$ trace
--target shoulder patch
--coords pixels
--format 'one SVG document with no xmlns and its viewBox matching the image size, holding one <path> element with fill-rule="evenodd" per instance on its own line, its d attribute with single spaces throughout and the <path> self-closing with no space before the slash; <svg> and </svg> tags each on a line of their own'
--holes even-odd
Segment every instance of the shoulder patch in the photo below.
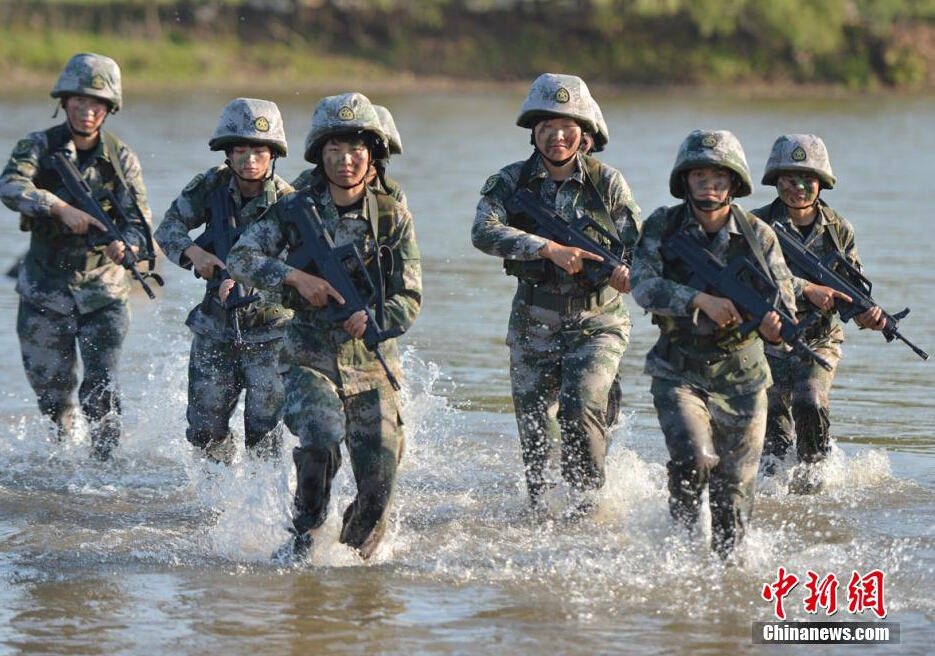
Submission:
<svg viewBox="0 0 935 656">
<path fill-rule="evenodd" d="M 205 174 L 199 173 L 189 182 L 183 190 L 182 193 L 186 195 L 190 195 L 200 187 L 203 183 L 206 177 Z"/>
<path fill-rule="evenodd" d="M 480 192 L 481 195 L 486 195 L 493 191 L 497 184 L 499 180 L 499 174 L 494 174 L 489 177 L 486 181 Z"/>
</svg>

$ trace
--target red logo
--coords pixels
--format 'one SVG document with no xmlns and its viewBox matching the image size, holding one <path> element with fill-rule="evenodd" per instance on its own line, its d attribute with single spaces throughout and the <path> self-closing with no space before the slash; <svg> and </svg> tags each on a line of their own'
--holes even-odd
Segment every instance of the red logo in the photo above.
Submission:
<svg viewBox="0 0 935 656">
<path fill-rule="evenodd" d="M 863 576 L 854 570 L 847 585 L 847 611 L 852 614 L 859 614 L 869 610 L 881 619 L 886 617 L 884 590 L 884 574 L 880 569 L 875 569 Z M 838 610 L 838 590 L 841 584 L 832 572 L 823 577 L 811 570 L 807 570 L 804 588 L 807 593 L 803 601 L 803 606 L 806 613 L 817 614 L 821 608 L 827 616 L 833 616 Z M 798 584 L 800 580 L 796 575 L 788 572 L 783 567 L 779 567 L 775 581 L 764 584 L 761 595 L 764 600 L 774 602 L 774 614 L 780 620 L 786 620 L 784 604 L 786 598 Z"/>
</svg>

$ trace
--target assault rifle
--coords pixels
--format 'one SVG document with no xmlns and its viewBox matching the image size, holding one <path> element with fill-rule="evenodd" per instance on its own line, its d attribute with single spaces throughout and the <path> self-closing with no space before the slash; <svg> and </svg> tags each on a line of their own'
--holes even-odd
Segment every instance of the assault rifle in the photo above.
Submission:
<svg viewBox="0 0 935 656">
<path fill-rule="evenodd" d="M 827 255 L 824 259 L 820 259 L 805 247 L 804 243 L 781 224 L 777 222 L 772 225 L 777 235 L 785 259 L 792 273 L 796 276 L 844 293 L 852 299 L 850 303 L 835 298 L 835 304 L 841 318 L 845 322 L 877 305 L 871 296 L 872 283 L 837 250 Z M 897 339 L 902 341 L 924 360 L 929 360 L 929 355 L 905 338 L 898 330 L 899 321 L 911 312 L 908 307 L 893 316 L 883 311 L 886 323 L 882 331 L 887 343 Z"/>
<path fill-rule="evenodd" d="M 51 153 L 50 162 L 79 209 L 92 216 L 105 226 L 104 232 L 95 227 L 90 228 L 87 237 L 88 246 L 93 247 L 109 244 L 114 241 L 122 242 L 125 248 L 123 260 L 120 264 L 129 271 L 140 284 L 150 299 L 155 299 L 155 294 L 146 282 L 145 278 L 153 278 L 161 287 L 165 283 L 158 274 L 152 271 L 154 259 L 151 253 L 148 259 L 150 270 L 142 274 L 137 267 L 139 259 L 133 250 L 132 245 L 118 226 L 104 209 L 104 202 L 108 203 L 118 215 L 119 221 L 125 225 L 129 225 L 130 221 L 112 192 L 106 189 L 91 190 L 87 182 L 65 153 L 61 150 Z M 143 230 L 148 230 L 144 220 Z"/>
<path fill-rule="evenodd" d="M 285 260 L 288 265 L 320 277 L 327 281 L 345 300 L 344 305 L 340 305 L 330 296 L 324 310 L 326 318 L 335 322 L 343 321 L 362 309 L 367 315 L 367 326 L 362 338 L 367 349 L 372 351 L 383 368 L 392 387 L 398 391 L 400 386 L 379 349 L 379 343 L 396 335 L 381 329 L 369 306 L 377 300 L 377 290 L 364 264 L 356 245 L 352 243 L 337 247 L 313 204 L 303 205 L 303 216 L 295 217 L 293 213 L 282 221 L 285 227 L 292 226 L 298 236 L 299 245 Z"/>
<path fill-rule="evenodd" d="M 780 334 L 783 340 L 792 346 L 795 353 L 804 359 L 810 358 L 830 372 L 834 367 L 805 344 L 800 334 L 815 318 L 797 323 L 795 317 L 784 308 L 776 283 L 745 257 L 735 257 L 726 265 L 687 233 L 677 233 L 664 240 L 661 249 L 664 258 L 668 260 L 679 260 L 686 264 L 694 274 L 689 281 L 689 285 L 702 291 L 710 288 L 731 301 L 741 313 L 751 318 L 740 325 L 740 332 L 745 337 L 758 328 L 766 314 L 772 311 L 779 315 L 781 324 Z M 768 297 L 756 290 L 741 277 L 745 272 L 747 279 L 757 280 L 767 291 Z"/>
<path fill-rule="evenodd" d="M 242 232 L 236 228 L 236 213 L 229 193 L 226 187 L 219 187 L 210 195 L 210 220 L 203 233 L 195 240 L 195 244 L 206 251 L 212 253 L 225 263 L 230 251 Z M 220 304 L 227 311 L 228 319 L 233 331 L 235 343 L 239 346 L 243 344 L 242 334 L 238 312 L 238 308 L 247 306 L 261 298 L 258 294 L 244 295 L 243 285 L 236 281 L 225 302 Z M 221 285 L 223 281 L 231 279 L 230 272 L 215 265 L 212 277 L 207 281 L 207 293 L 202 303 L 202 311 L 208 314 L 211 309 L 210 304 L 215 302 L 216 291 Z M 195 277 L 200 277 L 196 270 Z"/>
<path fill-rule="evenodd" d="M 536 234 L 556 242 L 564 246 L 576 247 L 603 257 L 603 261 L 584 260 L 584 272 L 590 283 L 596 287 L 603 285 L 609 278 L 614 270 L 621 265 L 629 266 L 632 258 L 632 254 L 628 252 L 622 257 L 616 253 L 624 252 L 623 244 L 603 227 L 587 215 L 579 212 L 575 220 L 568 222 L 555 211 L 542 204 L 529 189 L 520 188 L 505 202 L 505 207 L 509 213 L 521 213 L 532 219 L 537 225 Z M 610 242 L 610 248 L 606 248 L 584 232 L 585 228 L 591 228 Z"/>
</svg>

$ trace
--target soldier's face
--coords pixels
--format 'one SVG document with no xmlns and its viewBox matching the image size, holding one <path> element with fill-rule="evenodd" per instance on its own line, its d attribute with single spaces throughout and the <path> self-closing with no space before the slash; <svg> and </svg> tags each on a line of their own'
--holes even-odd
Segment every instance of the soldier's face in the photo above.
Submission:
<svg viewBox="0 0 935 656">
<path fill-rule="evenodd" d="M 806 172 L 781 173 L 777 178 L 776 186 L 778 195 L 784 204 L 791 207 L 803 209 L 811 206 L 818 197 L 820 189 L 819 180 L 814 174 Z"/>
<path fill-rule="evenodd" d="M 565 118 L 551 118 L 539 122 L 535 127 L 535 141 L 537 149 L 551 160 L 563 161 L 573 156 L 579 148 L 582 136 L 582 131 L 579 125 L 573 120 Z"/>
<path fill-rule="evenodd" d="M 322 161 L 328 174 L 329 179 L 342 186 L 351 187 L 363 183 L 371 165 L 369 148 L 363 139 L 355 139 L 348 141 L 331 139 L 323 146 Z"/>
<path fill-rule="evenodd" d="M 269 147 L 264 145 L 235 145 L 231 148 L 228 158 L 233 169 L 241 178 L 249 180 L 261 180 L 266 177 L 273 157 Z"/>
<path fill-rule="evenodd" d="M 98 131 L 103 123 L 108 110 L 108 105 L 100 99 L 88 96 L 74 95 L 67 98 L 64 104 L 67 119 L 73 130 L 79 134 L 92 135 Z"/>
<path fill-rule="evenodd" d="M 732 178 L 729 170 L 725 168 L 712 166 L 692 169 L 688 171 L 686 178 L 691 197 L 697 201 L 710 201 L 721 202 L 726 201 L 731 190 Z"/>
</svg>

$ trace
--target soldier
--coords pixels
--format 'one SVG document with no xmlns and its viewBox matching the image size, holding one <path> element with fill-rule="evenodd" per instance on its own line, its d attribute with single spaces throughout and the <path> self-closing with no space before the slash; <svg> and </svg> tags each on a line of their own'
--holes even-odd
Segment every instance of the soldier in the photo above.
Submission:
<svg viewBox="0 0 935 656">
<path fill-rule="evenodd" d="M 119 226 L 136 251 L 153 257 L 149 227 L 151 220 L 138 157 L 113 134 L 101 128 L 108 114 L 118 112 L 121 106 L 121 83 L 119 67 L 111 58 L 91 53 L 79 53 L 69 60 L 51 92 L 66 114 L 66 122 L 43 131 L 33 132 L 17 143 L 0 179 L 0 197 L 9 208 L 20 213 L 20 228 L 31 233 L 29 250 L 19 271 L 16 290 L 20 295 L 17 328 L 27 378 L 38 397 L 39 409 L 55 423 L 59 440 L 71 431 L 81 413 L 89 421 L 93 455 L 102 461 L 109 458 L 121 435 L 121 405 L 116 370 L 129 324 L 129 276 L 121 265 L 127 252 L 119 239 L 102 246 L 89 246 L 88 233 L 107 230 L 97 219 L 77 208 L 50 162 L 50 154 L 61 150 L 76 167 L 92 190 L 111 190 L 130 223 Z M 85 372 L 78 391 L 79 410 L 73 398 L 77 384 L 79 350 Z M 119 214 L 111 210 L 115 222 Z"/>
<path fill-rule="evenodd" d="M 781 135 L 775 142 L 766 165 L 762 183 L 776 187 L 778 197 L 770 204 L 753 212 L 769 224 L 782 223 L 790 233 L 799 235 L 808 249 L 821 259 L 834 252 L 840 253 L 857 269 L 861 269 L 852 225 L 819 198 L 821 189 L 833 189 L 835 182 L 825 144 L 818 136 L 805 134 Z M 830 450 L 830 409 L 829 394 L 835 374 L 814 364 L 808 364 L 784 352 L 766 349 L 774 383 L 768 392 L 768 418 L 763 456 L 782 458 L 794 442 L 800 462 L 808 464 L 821 462 Z M 800 319 L 817 310 L 820 318 L 802 335 L 808 346 L 836 368 L 842 356 L 843 329 L 835 314 L 835 299 L 851 302 L 850 298 L 838 291 L 794 277 L 793 285 L 797 298 Z M 854 318 L 860 326 L 881 331 L 886 324 L 881 309 L 875 306 Z M 817 484 L 806 476 L 795 489 L 805 493 Z M 773 461 L 763 469 L 771 473 Z"/>
<path fill-rule="evenodd" d="M 510 349 L 512 394 L 523 456 L 527 490 L 533 512 L 544 512 L 543 494 L 550 485 L 547 469 L 552 451 L 560 447 L 562 476 L 572 488 L 577 514 L 586 512 L 593 504 L 591 492 L 603 486 L 608 426 L 608 396 L 629 338 L 630 321 L 621 293 L 629 292 L 629 268 L 619 266 L 607 282 L 598 286 L 590 284 L 583 272 L 584 262 L 602 258 L 582 249 L 562 245 L 535 234 L 535 224 L 526 216 L 506 212 L 505 203 L 518 189 L 527 188 L 544 204 L 569 220 L 583 210 L 628 250 L 637 242 L 639 210 L 621 173 L 579 151 L 583 133 L 599 134 L 592 96 L 583 80 L 573 75 L 544 74 L 534 81 L 520 111 L 516 125 L 530 129 L 534 153 L 526 160 L 510 164 L 488 179 L 482 190 L 472 229 L 472 244 L 484 252 L 504 259 L 505 272 L 518 278 L 518 288 L 513 300 L 507 342 Z M 592 236 L 605 247 L 611 243 L 596 231 Z"/>
<path fill-rule="evenodd" d="M 247 452 L 267 456 L 279 454 L 281 443 L 282 382 L 278 370 L 278 352 L 281 345 L 283 327 L 291 314 L 281 306 L 281 299 L 270 292 L 259 292 L 261 299 L 240 308 L 224 309 L 235 281 L 228 279 L 208 287 L 205 300 L 191 311 L 186 322 L 194 334 L 190 355 L 186 440 L 215 459 L 229 460 L 233 446 L 229 424 L 241 391 L 245 391 L 244 429 Z M 282 118 L 275 102 L 239 97 L 228 104 L 221 113 L 218 126 L 208 144 L 212 151 L 224 150 L 225 162 L 195 176 L 172 204 L 156 232 L 156 239 L 168 258 L 184 268 L 192 268 L 205 280 L 217 279 L 227 265 L 212 251 L 203 249 L 190 238 L 188 232 L 217 220 L 228 222 L 230 217 L 213 217 L 211 207 L 232 207 L 238 231 L 255 221 L 282 196 L 292 191 L 292 187 L 274 172 L 277 158 L 287 156 L 287 147 Z"/>
<path fill-rule="evenodd" d="M 761 340 L 779 343 L 780 319 L 776 312 L 767 312 L 757 330 L 744 337 L 738 329 L 743 319 L 731 300 L 688 286 L 693 272 L 680 261 L 663 261 L 660 249 L 665 239 L 682 231 L 723 261 L 747 257 L 775 281 L 788 308 L 794 303 L 789 273 L 774 234 L 764 223 L 731 201 L 750 194 L 753 189 L 744 153 L 738 139 L 728 131 L 695 130 L 681 143 L 669 181 L 670 193 L 684 202 L 672 207 L 660 207 L 647 219 L 634 255 L 632 281 L 635 301 L 652 314 L 661 336 L 647 356 L 644 372 L 652 376 L 651 393 L 670 456 L 667 464 L 670 513 L 691 529 L 697 524 L 702 493 L 708 487 L 712 521 L 712 547 L 725 559 L 740 542 L 752 512 L 757 466 L 762 448 L 766 418 L 766 388 L 772 383 Z"/>
<path fill-rule="evenodd" d="M 374 161 L 367 181 L 368 185 L 379 185 L 386 193 L 392 196 L 403 206 L 407 206 L 407 200 L 405 194 L 399 184 L 392 178 L 387 175 L 386 170 L 391 156 L 395 154 L 402 154 L 403 150 L 400 135 L 396 127 L 394 119 L 388 109 L 380 105 L 373 105 L 380 123 L 387 138 L 388 150 L 385 157 Z M 293 187 L 298 191 L 320 183 L 320 175 L 316 167 L 303 171 L 293 182 Z"/>
<path fill-rule="evenodd" d="M 285 389 L 284 419 L 289 430 L 300 438 L 293 453 L 297 477 L 291 542 L 278 555 L 304 556 L 312 545 L 313 533 L 327 519 L 331 483 L 341 463 L 340 444 L 346 442 L 357 487 L 356 497 L 344 512 L 340 541 L 356 549 L 363 559 L 372 556 L 386 529 L 403 438 L 399 399 L 379 361 L 362 340 L 370 320 L 363 309 L 352 314 L 343 324 L 328 320 L 325 304 L 342 305 L 346 302 L 327 280 L 291 266 L 277 257 L 286 249 L 294 255 L 302 246 L 294 223 L 310 223 L 310 207 L 315 207 L 336 247 L 353 243 L 359 251 L 374 286 L 383 291 L 374 311 L 381 329 L 397 337 L 414 323 L 421 305 L 421 266 L 411 213 L 388 193 L 366 184 L 374 160 L 388 156 L 386 136 L 369 99 L 357 92 L 322 98 L 316 106 L 305 145 L 305 159 L 318 167 L 315 185 L 284 197 L 262 218 L 249 227 L 230 254 L 228 264 L 233 275 L 252 285 L 286 293 L 286 304 L 295 308 L 295 316 L 285 329 L 281 359 Z M 401 377 L 397 346 L 392 337 L 378 346 L 395 377 Z"/>
</svg>

